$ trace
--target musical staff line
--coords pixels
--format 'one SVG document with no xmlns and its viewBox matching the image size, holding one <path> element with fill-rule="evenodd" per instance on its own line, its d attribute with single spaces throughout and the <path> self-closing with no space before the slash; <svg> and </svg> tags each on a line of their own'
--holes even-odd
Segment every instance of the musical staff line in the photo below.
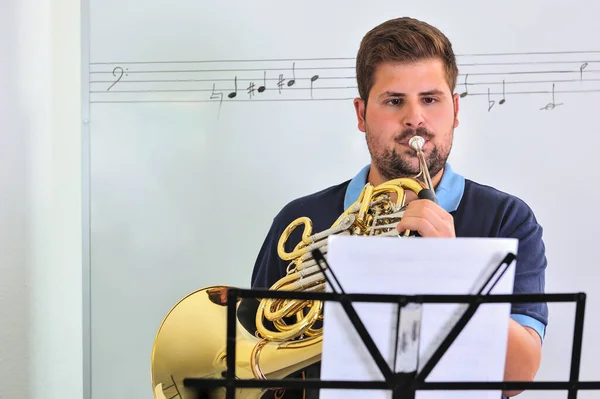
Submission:
<svg viewBox="0 0 600 399">
<path fill-rule="evenodd" d="M 260 59 L 231 59 L 209 60 L 181 60 L 175 61 L 171 60 L 153 61 L 119 61 L 105 62 L 99 61 L 90 63 L 90 66 L 103 65 L 115 65 L 113 64 L 126 65 L 153 64 L 174 64 L 197 63 L 224 63 L 265 62 L 302 62 L 306 61 L 310 62 L 317 61 L 340 61 L 355 60 L 354 57 L 318 57 L 314 58 L 282 58 Z M 534 52 L 491 53 L 467 54 L 456 54 L 456 58 L 471 57 L 517 56 L 557 55 L 580 54 L 600 55 L 600 50 L 592 51 L 577 50 L 575 51 Z"/>
<path fill-rule="evenodd" d="M 117 90 L 111 91 L 114 93 L 174 93 L 197 92 L 213 92 L 213 89 L 155 89 L 151 90 Z M 357 89 L 357 86 L 332 86 L 330 87 L 319 87 L 319 90 L 328 90 L 351 89 Z M 287 87 L 286 90 L 310 90 L 310 88 L 300 87 Z M 261 91 L 279 91 L 279 88 L 266 88 Z M 90 91 L 90 93 L 104 93 L 104 91 Z"/>
<path fill-rule="evenodd" d="M 229 82 L 232 80 L 229 78 L 216 78 L 212 79 L 158 79 L 146 80 L 124 81 L 120 84 L 126 84 L 130 83 L 134 84 L 141 83 L 180 83 L 203 82 Z M 344 79 L 351 80 L 355 79 L 355 76 L 334 76 L 330 77 L 320 77 L 319 80 L 335 80 Z M 113 83 L 115 80 L 91 80 L 90 83 Z M 241 81 L 255 81 L 258 79 L 242 78 L 237 78 L 238 82 Z M 264 81 L 279 81 L 279 78 L 263 78 Z M 301 81 L 304 80 L 309 81 L 313 78 L 296 78 L 297 81 Z"/>
<path fill-rule="evenodd" d="M 174 89 L 170 90 L 118 90 L 113 93 L 183 93 L 190 92 L 188 93 L 201 92 L 213 92 L 213 89 Z M 492 94 L 500 94 L 512 96 L 513 95 L 538 94 L 542 94 L 551 93 L 551 90 L 541 90 L 537 91 L 520 91 L 496 93 L 490 92 Z M 560 90 L 554 92 L 558 93 L 583 93 L 600 92 L 600 87 L 599 89 L 565 90 Z M 344 87 L 320 87 L 319 90 L 333 90 L 344 89 Z M 473 96 L 485 94 L 489 93 L 469 92 L 468 95 Z M 292 88 L 289 90 L 311 90 L 308 88 Z M 273 99 L 270 101 L 280 101 L 284 99 Z M 276 89 L 266 89 L 263 91 L 270 90 L 278 90 Z M 90 92 L 93 93 L 103 93 L 101 92 Z M 346 87 L 350 89 L 354 87 Z M 352 99 L 353 97 L 348 97 Z"/>
<path fill-rule="evenodd" d="M 355 74 L 347 71 L 355 69 L 355 58 L 319 58 L 231 60 L 95 62 L 90 64 L 90 103 L 216 103 L 218 114 L 226 103 L 309 101 L 348 101 L 358 96 Z M 487 97 L 486 107 L 489 113 L 498 106 L 508 107 L 513 97 L 529 95 L 536 98 L 532 103 L 532 109 L 549 111 L 568 104 L 568 96 L 600 93 L 600 51 L 566 51 L 558 52 L 503 53 L 477 54 L 457 56 L 460 71 L 455 89 L 463 99 Z M 202 68 L 203 64 L 210 64 L 210 68 Z M 538 75 L 540 79 L 530 78 Z"/>
<path fill-rule="evenodd" d="M 149 70 L 129 71 L 130 74 L 142 74 L 165 73 L 198 73 L 219 72 L 217 73 L 226 72 L 242 72 L 261 71 L 259 72 L 268 71 L 293 71 L 292 67 L 283 67 L 279 68 L 244 68 L 222 69 L 185 69 L 175 70 L 177 69 L 169 70 Z M 319 67 L 321 68 L 308 67 L 294 68 L 297 70 L 316 70 L 314 69 L 325 70 L 350 69 L 355 69 L 351 66 L 345 66 L 341 67 Z M 89 74 L 112 74 L 112 71 L 93 71 Z"/>
<path fill-rule="evenodd" d="M 548 90 L 544 91 L 534 91 L 512 92 L 485 92 L 469 93 L 469 96 L 488 96 L 486 95 L 498 96 L 507 95 L 505 96 L 538 94 L 552 94 L 552 90 Z M 205 102 L 215 102 L 212 100 L 127 100 L 123 101 L 115 100 L 110 100 L 108 101 L 95 101 L 95 103 L 134 103 L 157 102 L 196 102 L 200 103 Z M 311 99 L 303 98 L 295 98 L 287 99 L 244 99 L 230 100 L 227 102 L 268 102 L 291 101 L 312 101 Z M 573 90 L 555 91 L 556 94 L 571 94 L 575 93 L 579 94 L 594 93 L 600 93 L 600 89 L 592 89 L 588 90 Z M 356 97 L 348 97 L 346 98 L 320 98 L 319 101 L 353 100 Z"/>
<path fill-rule="evenodd" d="M 128 74 L 158 74 L 187 73 L 203 73 L 242 72 L 254 72 L 258 71 L 262 72 L 281 71 L 291 71 L 294 69 L 283 67 L 281 68 L 254 68 L 222 69 L 210 69 L 164 70 L 128 71 Z M 537 74 L 570 73 L 577 72 L 574 70 L 551 70 L 547 71 L 525 71 L 503 72 L 491 72 L 469 73 L 472 75 L 491 75 L 522 74 Z M 354 67 L 323 67 L 319 68 L 309 67 L 295 69 L 299 70 L 327 70 L 350 69 L 354 69 Z M 100 71 L 96 72 L 90 72 L 91 75 L 104 74 L 113 74 L 113 71 Z M 586 73 L 598 73 L 600 70 L 587 70 Z M 495 66 L 504 65 L 517 65 L 515 64 L 486 64 Z M 471 66 L 481 66 L 477 64 L 471 64 Z M 457 76 L 464 76 L 464 74 L 460 74 Z M 600 61 L 596 62 L 600 65 Z"/>
<path fill-rule="evenodd" d="M 164 103 L 213 103 L 216 101 L 210 100 L 112 100 L 110 101 L 96 101 L 96 103 Z M 312 102 L 313 100 L 309 98 L 299 98 L 297 99 L 245 99 L 229 100 L 228 102 L 238 103 L 243 102 Z M 347 98 L 320 98 L 319 101 L 329 101 L 352 100 L 355 98 L 353 97 L 349 97 Z"/>
<path fill-rule="evenodd" d="M 543 80 L 521 80 L 500 82 L 498 81 L 486 81 L 475 83 L 467 83 L 467 86 L 476 86 L 501 85 L 504 83 L 508 85 L 531 84 L 566 83 L 579 82 L 582 80 L 578 78 L 576 79 L 565 79 Z M 121 85 L 143 83 L 183 83 L 206 82 L 229 82 L 231 79 L 200 79 L 172 80 L 167 79 L 163 80 L 145 80 L 127 81 L 121 82 Z M 356 77 L 352 76 L 353 77 L 321 77 L 320 80 L 349 79 L 353 79 Z M 322 87 L 319 89 L 344 88 L 350 88 L 357 89 L 356 85 L 348 86 Z M 91 83 L 114 83 L 110 80 L 100 80 L 98 81 L 91 81 Z M 584 82 L 600 82 L 600 79 L 595 79 L 585 78 Z M 238 78 L 237 81 L 256 81 L 256 79 L 243 79 Z M 280 79 L 272 78 L 267 78 L 266 81 L 277 81 Z M 94 93 L 102 93 L 106 90 L 99 90 L 90 92 Z M 310 80 L 310 78 L 300 78 L 296 80 Z M 129 92 L 127 91 L 113 90 L 112 92 Z M 464 83 L 459 83 L 459 85 L 464 87 Z M 600 72 L 600 71 L 590 71 L 593 72 Z M 208 88 L 204 90 L 210 91 Z"/>
</svg>

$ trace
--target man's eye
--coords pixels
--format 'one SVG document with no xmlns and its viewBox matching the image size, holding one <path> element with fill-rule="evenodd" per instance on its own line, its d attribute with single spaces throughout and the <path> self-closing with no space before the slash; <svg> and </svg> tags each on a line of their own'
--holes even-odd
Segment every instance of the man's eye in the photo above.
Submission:
<svg viewBox="0 0 600 399">
<path fill-rule="evenodd" d="M 423 98 L 423 101 L 427 104 L 432 104 L 436 102 L 436 99 L 432 97 L 427 97 Z"/>
<path fill-rule="evenodd" d="M 388 104 L 393 105 L 400 105 L 402 102 L 402 100 L 398 98 L 395 98 L 388 100 Z"/>
</svg>

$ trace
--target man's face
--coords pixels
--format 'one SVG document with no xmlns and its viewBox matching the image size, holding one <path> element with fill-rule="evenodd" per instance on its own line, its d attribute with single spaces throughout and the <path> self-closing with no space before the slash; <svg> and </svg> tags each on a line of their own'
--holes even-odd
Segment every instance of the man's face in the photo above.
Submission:
<svg viewBox="0 0 600 399">
<path fill-rule="evenodd" d="M 374 166 L 382 177 L 388 180 L 401 177 L 410 177 L 419 173 L 419 164 L 415 152 L 408 144 L 409 139 L 416 134 L 426 139 L 423 148 L 430 174 L 433 178 L 443 167 L 450 153 L 454 128 L 458 126 L 458 96 L 452 94 L 448 85 L 442 62 L 438 60 L 424 60 L 417 63 L 390 63 L 380 64 L 376 69 L 374 83 L 369 95 L 365 114 L 365 103 L 360 99 L 356 99 L 355 104 L 360 130 L 366 133 L 367 144 Z"/>
</svg>

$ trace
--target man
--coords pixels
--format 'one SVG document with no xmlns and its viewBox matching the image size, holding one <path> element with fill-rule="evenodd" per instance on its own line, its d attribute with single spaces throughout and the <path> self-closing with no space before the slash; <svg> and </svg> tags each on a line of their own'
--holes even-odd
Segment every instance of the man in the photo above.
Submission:
<svg viewBox="0 0 600 399">
<path fill-rule="evenodd" d="M 419 172 L 418 158 L 407 143 L 412 136 L 419 135 L 425 139 L 424 151 L 438 203 L 410 196 L 405 213 L 397 228 L 399 232 L 408 229 L 418 232 L 423 237 L 513 237 L 519 239 L 518 257 L 513 291 L 540 293 L 544 291 L 546 260 L 541 228 L 529 207 L 518 198 L 472 181 L 454 172 L 447 161 L 452 145 L 454 130 L 458 125 L 459 97 L 454 91 L 458 72 L 451 44 L 439 30 L 423 22 L 408 17 L 388 21 L 374 28 L 363 38 L 356 60 L 356 75 L 360 97 L 354 100 L 359 130 L 364 132 L 372 162 L 350 180 L 295 200 L 286 205 L 275 218 L 258 256 L 252 276 L 252 287 L 268 288 L 286 274 L 287 261 L 281 260 L 277 253 L 277 243 L 284 229 L 297 217 L 306 216 L 313 221 L 313 233 L 327 229 L 350 204 L 355 201 L 366 182 L 376 185 L 397 177 L 412 177 Z M 547 323 L 548 312 L 546 303 L 513 304 L 509 326 L 505 380 L 532 381 L 540 364 L 542 343 Z M 318 367 L 306 369 L 306 377 L 319 377 Z M 299 230 L 288 241 L 292 246 L 299 242 Z M 515 396 L 518 390 L 502 393 L 507 396 Z"/>
</svg>

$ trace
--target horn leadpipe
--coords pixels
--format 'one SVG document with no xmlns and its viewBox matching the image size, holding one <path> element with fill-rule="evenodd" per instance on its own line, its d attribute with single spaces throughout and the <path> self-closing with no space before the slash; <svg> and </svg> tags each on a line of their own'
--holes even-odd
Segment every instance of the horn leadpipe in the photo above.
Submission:
<svg viewBox="0 0 600 399">
<path fill-rule="evenodd" d="M 429 190 L 434 191 L 434 189 L 423 151 L 423 147 L 425 140 L 420 136 L 413 136 L 409 141 L 409 145 L 415 150 L 418 158 L 423 179 L 426 186 Z"/>
</svg>

